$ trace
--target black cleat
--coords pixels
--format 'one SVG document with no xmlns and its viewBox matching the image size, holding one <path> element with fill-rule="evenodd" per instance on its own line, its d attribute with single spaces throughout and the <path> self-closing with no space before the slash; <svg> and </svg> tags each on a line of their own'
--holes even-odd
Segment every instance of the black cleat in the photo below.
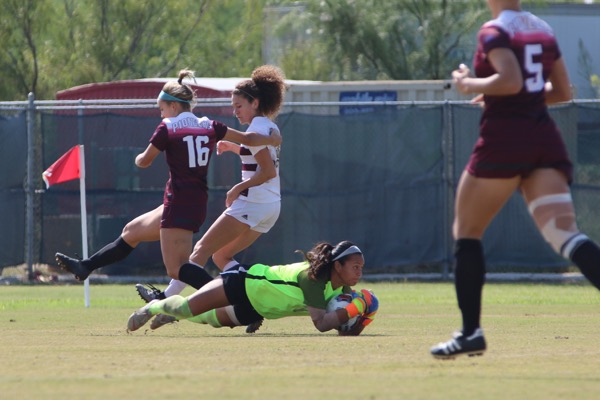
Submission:
<svg viewBox="0 0 600 400">
<path fill-rule="evenodd" d="M 89 269 L 82 265 L 81 260 L 76 259 L 65 255 L 61 253 L 56 253 L 55 258 L 59 266 L 64 270 L 73 274 L 77 280 L 81 281 L 85 281 L 87 279 L 91 272 Z"/>
<path fill-rule="evenodd" d="M 260 326 L 261 327 L 264 320 L 264 318 L 259 319 L 259 320 L 249 324 L 246 328 L 246 333 L 250 334 L 254 333 L 259 330 Z"/>
<path fill-rule="evenodd" d="M 457 356 L 461 355 L 476 356 L 482 356 L 486 349 L 486 342 L 481 328 L 477 328 L 472 335 L 465 337 L 462 332 L 456 332 L 451 340 L 437 345 L 431 348 L 431 354 L 438 359 L 453 359 Z"/>
<path fill-rule="evenodd" d="M 150 284 L 146 284 L 146 288 L 143 284 L 136 284 L 135 287 L 140 297 L 147 303 L 151 302 L 153 300 L 161 300 L 166 298 L 165 294 L 157 288 Z"/>
</svg>

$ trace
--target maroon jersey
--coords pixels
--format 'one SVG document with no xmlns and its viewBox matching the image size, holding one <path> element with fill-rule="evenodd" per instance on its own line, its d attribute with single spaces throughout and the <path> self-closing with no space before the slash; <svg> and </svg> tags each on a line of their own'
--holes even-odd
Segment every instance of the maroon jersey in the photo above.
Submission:
<svg viewBox="0 0 600 400">
<path fill-rule="evenodd" d="M 217 142 L 223 138 L 227 130 L 227 126 L 219 122 L 210 120 L 205 117 L 199 118 L 190 112 L 184 112 L 173 118 L 166 118 L 159 124 L 150 140 L 153 145 L 161 151 L 165 151 L 167 163 L 169 167 L 170 177 L 166 185 L 164 196 L 164 204 L 179 205 L 193 205 L 206 208 L 207 192 L 207 175 L 210 158 Z"/>
<path fill-rule="evenodd" d="M 551 72 L 554 62 L 562 56 L 553 33 L 549 25 L 529 12 L 504 10 L 496 19 L 484 24 L 478 34 L 478 46 L 474 60 L 475 75 L 479 77 L 488 77 L 496 72 L 486 56 L 494 49 L 501 48 L 511 49 L 518 60 L 523 78 L 523 86 L 518 94 L 501 96 L 484 95 L 485 108 L 482 115 L 480 127 L 480 135 L 466 169 L 471 175 L 488 178 L 508 178 L 516 176 L 526 177 L 534 170 L 540 168 L 554 168 L 563 172 L 570 183 L 572 179 L 572 166 L 560 133 L 548 112 L 545 102 L 545 83 Z"/>
<path fill-rule="evenodd" d="M 556 39 L 550 26 L 544 21 L 528 12 L 522 11 L 518 12 L 505 10 L 495 19 L 484 24 L 478 34 L 478 46 L 474 59 L 474 69 L 477 77 L 488 77 L 496 72 L 487 58 L 487 54 L 495 48 L 506 48 L 512 50 L 518 60 L 523 78 L 523 86 L 520 92 L 514 95 L 506 96 L 495 96 L 485 95 L 485 106 L 484 117 L 538 118 L 546 113 L 544 85 L 550 74 L 553 64 L 561 55 Z"/>
</svg>

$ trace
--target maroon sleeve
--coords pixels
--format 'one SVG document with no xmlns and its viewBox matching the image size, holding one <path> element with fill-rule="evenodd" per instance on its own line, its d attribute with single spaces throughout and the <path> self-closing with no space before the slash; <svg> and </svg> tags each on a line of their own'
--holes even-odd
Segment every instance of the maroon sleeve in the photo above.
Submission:
<svg viewBox="0 0 600 400">
<path fill-rule="evenodd" d="M 168 142 L 168 130 L 165 123 L 161 122 L 157 127 L 154 133 L 150 139 L 150 143 L 160 150 L 160 151 L 164 151 L 166 149 Z"/>
<path fill-rule="evenodd" d="M 228 126 L 218 121 L 214 120 L 212 121 L 213 125 L 213 128 L 216 134 L 216 139 L 217 141 L 222 140 L 226 133 L 228 129 Z"/>
<path fill-rule="evenodd" d="M 498 27 L 494 26 L 484 25 L 480 30 L 478 34 L 478 41 L 484 54 L 489 54 L 490 51 L 496 48 L 511 48 L 511 43 L 509 35 L 504 31 Z"/>
</svg>

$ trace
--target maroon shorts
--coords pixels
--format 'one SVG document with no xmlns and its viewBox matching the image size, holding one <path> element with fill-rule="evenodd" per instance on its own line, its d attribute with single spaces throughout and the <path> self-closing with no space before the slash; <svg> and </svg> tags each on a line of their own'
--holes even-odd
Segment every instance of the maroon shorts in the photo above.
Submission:
<svg viewBox="0 0 600 400">
<path fill-rule="evenodd" d="M 165 203 L 164 206 L 160 226 L 162 228 L 177 228 L 187 230 L 197 234 L 206 217 L 206 206 L 190 205 L 178 205 L 169 203 Z"/>
<path fill-rule="evenodd" d="M 562 171 L 570 184 L 573 177 L 573 167 L 560 133 L 551 118 L 541 122 L 524 119 L 520 120 L 510 119 L 494 119 L 483 121 L 481 128 L 481 133 L 472 153 L 466 168 L 471 175 L 484 178 L 509 178 L 517 176 L 526 177 L 536 169 L 545 168 L 552 168 Z"/>
</svg>

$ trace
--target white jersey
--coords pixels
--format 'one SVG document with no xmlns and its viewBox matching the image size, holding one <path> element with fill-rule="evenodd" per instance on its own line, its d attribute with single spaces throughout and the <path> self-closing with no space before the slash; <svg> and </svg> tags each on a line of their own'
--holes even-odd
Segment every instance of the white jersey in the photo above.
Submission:
<svg viewBox="0 0 600 400">
<path fill-rule="evenodd" d="M 267 146 L 252 146 L 254 147 L 240 145 L 240 154 L 242 165 L 242 181 L 250 179 L 256 172 L 260 168 L 254 156 L 258 152 L 267 147 L 276 170 L 277 176 L 269 180 L 258 186 L 251 187 L 241 193 L 240 197 L 250 202 L 261 203 L 268 203 L 280 201 L 279 154 L 279 147 Z M 254 132 L 265 135 L 269 135 L 271 128 L 279 132 L 278 126 L 267 117 L 258 116 L 254 117 L 246 132 Z"/>
</svg>

